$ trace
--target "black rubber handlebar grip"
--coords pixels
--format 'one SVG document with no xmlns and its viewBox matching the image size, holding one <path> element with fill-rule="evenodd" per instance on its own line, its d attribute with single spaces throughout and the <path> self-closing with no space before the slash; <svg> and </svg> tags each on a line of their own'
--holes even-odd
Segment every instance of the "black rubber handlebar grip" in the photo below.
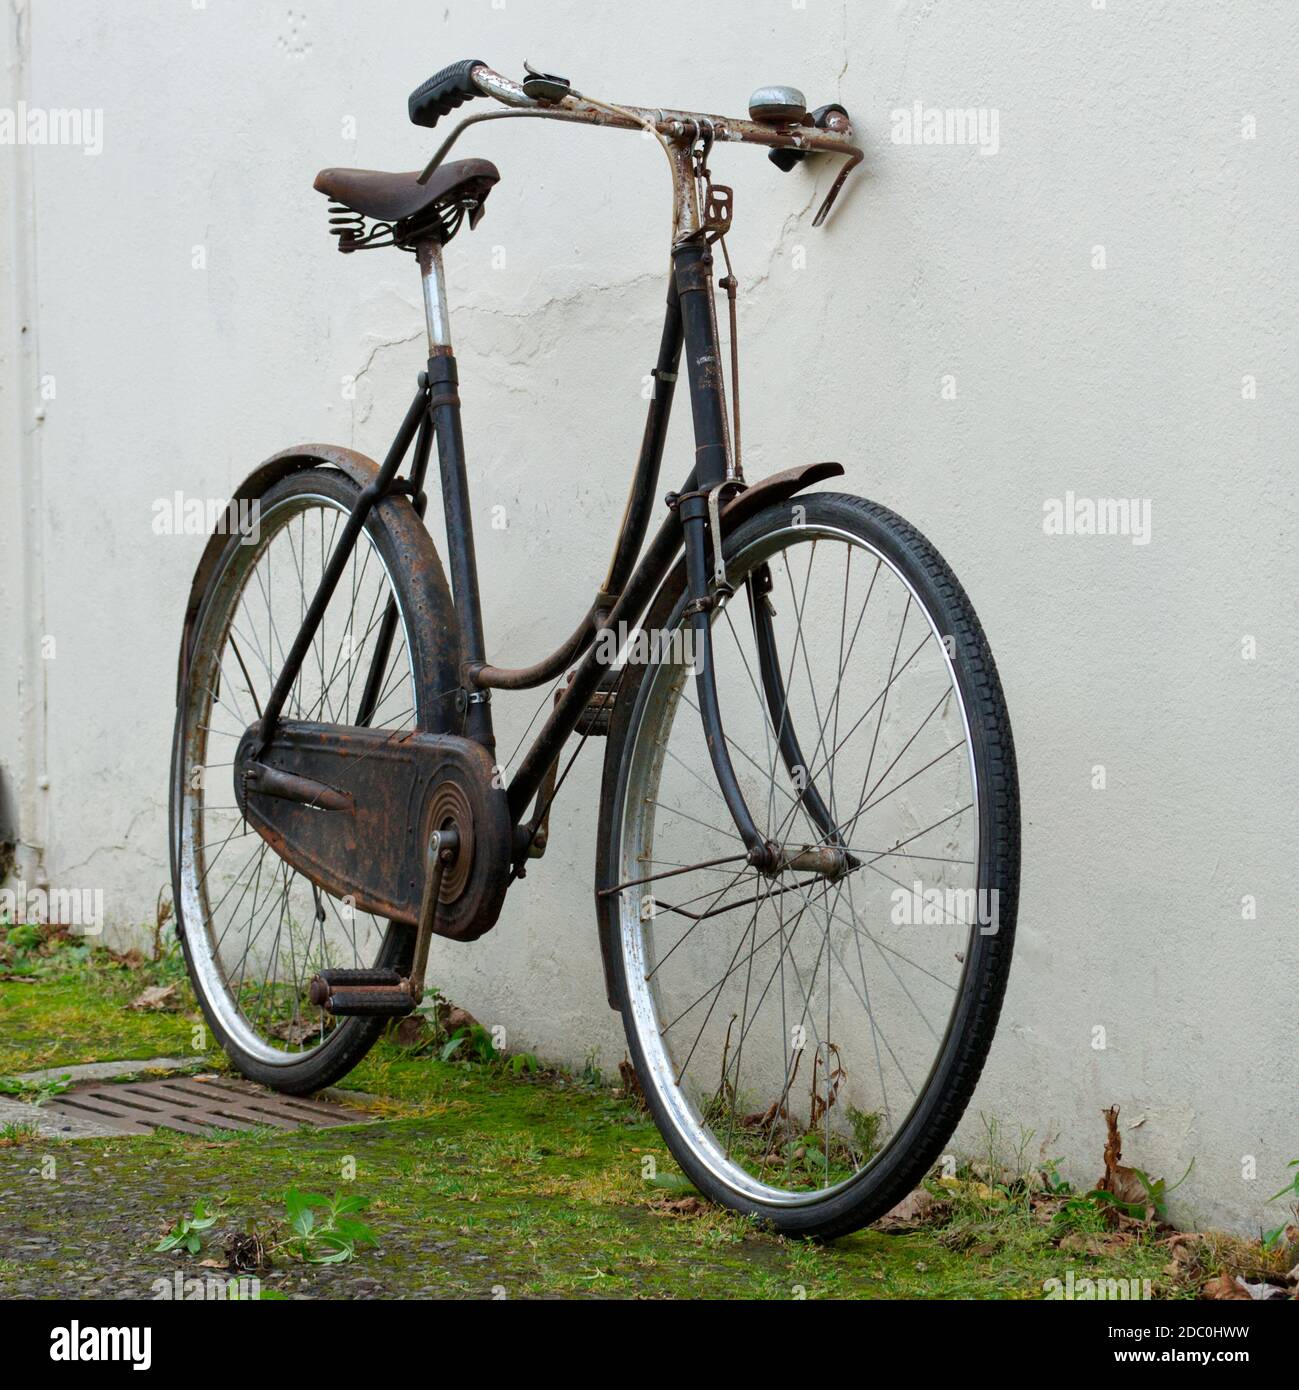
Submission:
<svg viewBox="0 0 1299 1390">
<path fill-rule="evenodd" d="M 408 98 L 409 119 L 419 126 L 434 127 L 441 118 L 466 101 L 482 94 L 472 80 L 471 74 L 474 67 L 484 65 L 481 59 L 467 59 L 447 66 L 421 84 Z"/>
</svg>

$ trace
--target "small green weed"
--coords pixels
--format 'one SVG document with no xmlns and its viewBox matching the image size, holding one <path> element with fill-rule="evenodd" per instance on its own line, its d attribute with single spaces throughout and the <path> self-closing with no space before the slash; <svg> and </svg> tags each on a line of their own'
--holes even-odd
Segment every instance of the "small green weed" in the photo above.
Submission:
<svg viewBox="0 0 1299 1390">
<path fill-rule="evenodd" d="M 322 1265 L 344 1263 L 355 1258 L 357 1245 L 375 1245 L 378 1238 L 371 1228 L 355 1217 L 369 1205 L 366 1198 L 335 1193 L 333 1198 L 292 1188 L 283 1195 L 288 1224 L 294 1235 L 273 1247 L 307 1263 Z"/>
<path fill-rule="evenodd" d="M 191 1213 L 178 1219 L 171 1229 L 154 1248 L 155 1253 L 183 1249 L 191 1255 L 197 1255 L 203 1247 L 203 1233 L 214 1225 L 217 1219 L 216 1214 L 208 1211 L 206 1202 L 201 1199 L 195 1202 Z"/>
<path fill-rule="evenodd" d="M 1291 1181 L 1272 1197 L 1268 1201 L 1273 1202 L 1285 1200 L 1291 1202 L 1290 1214 L 1299 1221 L 1299 1159 L 1293 1159 L 1287 1166 L 1292 1172 Z M 1263 1237 L 1264 1248 L 1269 1251 L 1277 1249 L 1282 1245 L 1293 1222 L 1289 1219 L 1265 1233 Z"/>
<path fill-rule="evenodd" d="M 48 1077 L 39 1081 L 32 1081 L 14 1077 L 0 1077 L 0 1093 L 22 1098 L 37 1106 L 42 1105 L 55 1096 L 68 1090 L 71 1080 L 70 1072 L 57 1077 Z"/>
<path fill-rule="evenodd" d="M 464 1062 L 489 1063 L 498 1060 L 499 1055 L 488 1032 L 482 1025 L 475 1023 L 457 1029 L 441 1048 L 440 1059 L 445 1062 L 455 1060 Z"/>
</svg>

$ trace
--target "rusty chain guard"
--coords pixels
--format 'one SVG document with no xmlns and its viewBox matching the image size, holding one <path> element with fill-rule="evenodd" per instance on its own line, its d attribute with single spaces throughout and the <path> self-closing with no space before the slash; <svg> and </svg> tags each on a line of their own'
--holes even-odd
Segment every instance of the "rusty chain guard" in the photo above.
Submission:
<svg viewBox="0 0 1299 1390">
<path fill-rule="evenodd" d="M 418 921 L 428 837 L 435 829 L 456 829 L 462 849 L 441 887 L 435 932 L 457 940 L 474 940 L 496 924 L 509 882 L 511 830 L 504 789 L 494 785 L 492 758 L 480 744 L 455 735 L 386 730 L 284 720 L 257 764 L 250 761 L 258 736 L 258 724 L 245 731 L 235 763 L 235 795 L 246 820 L 283 860 L 334 897 L 351 897 L 358 909 L 413 926 Z"/>
</svg>

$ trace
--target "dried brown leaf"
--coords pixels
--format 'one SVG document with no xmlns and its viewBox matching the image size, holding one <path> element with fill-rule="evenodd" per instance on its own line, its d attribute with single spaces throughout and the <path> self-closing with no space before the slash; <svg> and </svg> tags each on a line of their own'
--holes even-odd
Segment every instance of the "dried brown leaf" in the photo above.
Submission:
<svg viewBox="0 0 1299 1390">
<path fill-rule="evenodd" d="M 1250 1301 L 1252 1296 L 1235 1277 L 1225 1273 L 1217 1278 L 1209 1281 L 1202 1286 L 1200 1292 L 1201 1298 L 1213 1301 Z"/>
<path fill-rule="evenodd" d="M 881 1230 L 896 1230 L 914 1227 L 933 1214 L 936 1203 L 934 1196 L 924 1187 L 917 1187 L 884 1215 L 877 1223 Z"/>
<path fill-rule="evenodd" d="M 1097 1190 L 1107 1192 L 1118 1202 L 1128 1206 L 1138 1206 L 1144 1209 L 1144 1221 L 1137 1224 L 1145 1224 L 1153 1220 L 1155 1213 L 1146 1184 L 1136 1170 L 1122 1164 L 1121 1139 L 1118 1124 L 1119 1106 L 1112 1106 L 1101 1112 L 1107 1124 L 1107 1137 L 1104 1153 L 1105 1173 L 1096 1185 Z M 1114 1213 L 1115 1224 L 1121 1228 L 1131 1225 L 1132 1219 L 1121 1213 Z"/>
<path fill-rule="evenodd" d="M 435 1035 L 422 1015 L 415 1013 L 401 1018 L 396 1024 L 392 1032 L 396 1042 L 403 1047 L 418 1047 L 433 1042 Z"/>
<path fill-rule="evenodd" d="M 697 1215 L 707 1210 L 708 1205 L 702 1198 L 695 1196 L 684 1196 L 674 1199 L 663 1197 L 654 1199 L 650 1204 L 651 1209 L 673 1215 Z"/>
<path fill-rule="evenodd" d="M 173 1011 L 180 1007 L 177 985 L 173 984 L 163 986 L 159 985 L 149 986 L 127 1005 L 128 1009 L 139 1011 Z"/>
<path fill-rule="evenodd" d="M 1093 1233 L 1073 1232 L 1061 1239 L 1059 1243 L 1059 1249 L 1080 1252 L 1099 1257 L 1115 1254 L 1132 1244 L 1135 1237 L 1127 1231 L 1118 1230 L 1106 1233 Z"/>
<path fill-rule="evenodd" d="M 646 1111 L 648 1107 L 641 1085 L 633 1064 L 629 1059 L 625 1058 L 618 1063 L 619 1074 L 622 1082 L 622 1091 L 625 1098 L 635 1104 L 639 1110 Z"/>
<path fill-rule="evenodd" d="M 286 1019 L 270 1026 L 267 1030 L 271 1035 L 296 1047 L 309 1038 L 318 1034 L 320 1030 L 320 1023 L 300 1017 Z"/>
<path fill-rule="evenodd" d="M 443 1025 L 447 1035 L 453 1035 L 461 1029 L 472 1029 L 481 1027 L 477 1019 L 466 1010 L 458 1006 L 450 1005 L 447 1009 Z"/>
</svg>

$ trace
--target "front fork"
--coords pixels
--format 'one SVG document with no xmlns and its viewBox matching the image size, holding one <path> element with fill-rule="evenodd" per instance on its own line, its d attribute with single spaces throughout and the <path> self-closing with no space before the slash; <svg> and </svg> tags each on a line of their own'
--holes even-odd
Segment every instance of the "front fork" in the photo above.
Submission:
<svg viewBox="0 0 1299 1390">
<path fill-rule="evenodd" d="M 705 544 L 708 535 L 707 504 L 702 493 L 696 492 L 677 500 L 686 545 L 687 591 L 686 616 L 691 626 L 698 701 L 708 750 L 720 790 L 753 865 L 769 875 L 790 867 L 834 875 L 853 865 L 834 818 L 814 782 L 791 715 L 767 596 L 771 585 L 767 564 L 757 566 L 746 582 L 761 685 L 783 763 L 797 790 L 796 798 L 819 833 L 821 845 L 793 852 L 768 838 L 757 826 L 736 777 L 722 720 L 713 659 L 711 612 L 728 601 L 729 585 L 711 586 Z M 714 532 L 714 544 L 720 546 L 721 536 Z"/>
<path fill-rule="evenodd" d="M 687 571 L 686 617 L 692 632 L 697 694 L 706 741 L 719 789 L 745 846 L 750 863 L 769 875 L 788 867 L 814 868 L 820 872 L 841 872 L 847 858 L 834 819 L 814 784 L 790 716 L 768 604 L 769 572 L 765 563 L 748 580 L 749 600 L 764 694 L 784 764 L 799 790 L 799 800 L 825 843 L 798 855 L 769 839 L 758 827 L 740 788 L 723 726 L 714 667 L 711 616 L 732 595 L 720 559 L 722 541 L 719 500 L 730 490 L 741 491 L 745 483 L 732 463 L 725 397 L 724 376 L 711 275 L 712 257 L 702 234 L 674 245 L 673 264 L 681 310 L 696 448 L 696 466 L 685 491 L 672 499 L 682 527 Z M 709 535 L 715 552 L 711 573 L 708 561 Z"/>
</svg>

